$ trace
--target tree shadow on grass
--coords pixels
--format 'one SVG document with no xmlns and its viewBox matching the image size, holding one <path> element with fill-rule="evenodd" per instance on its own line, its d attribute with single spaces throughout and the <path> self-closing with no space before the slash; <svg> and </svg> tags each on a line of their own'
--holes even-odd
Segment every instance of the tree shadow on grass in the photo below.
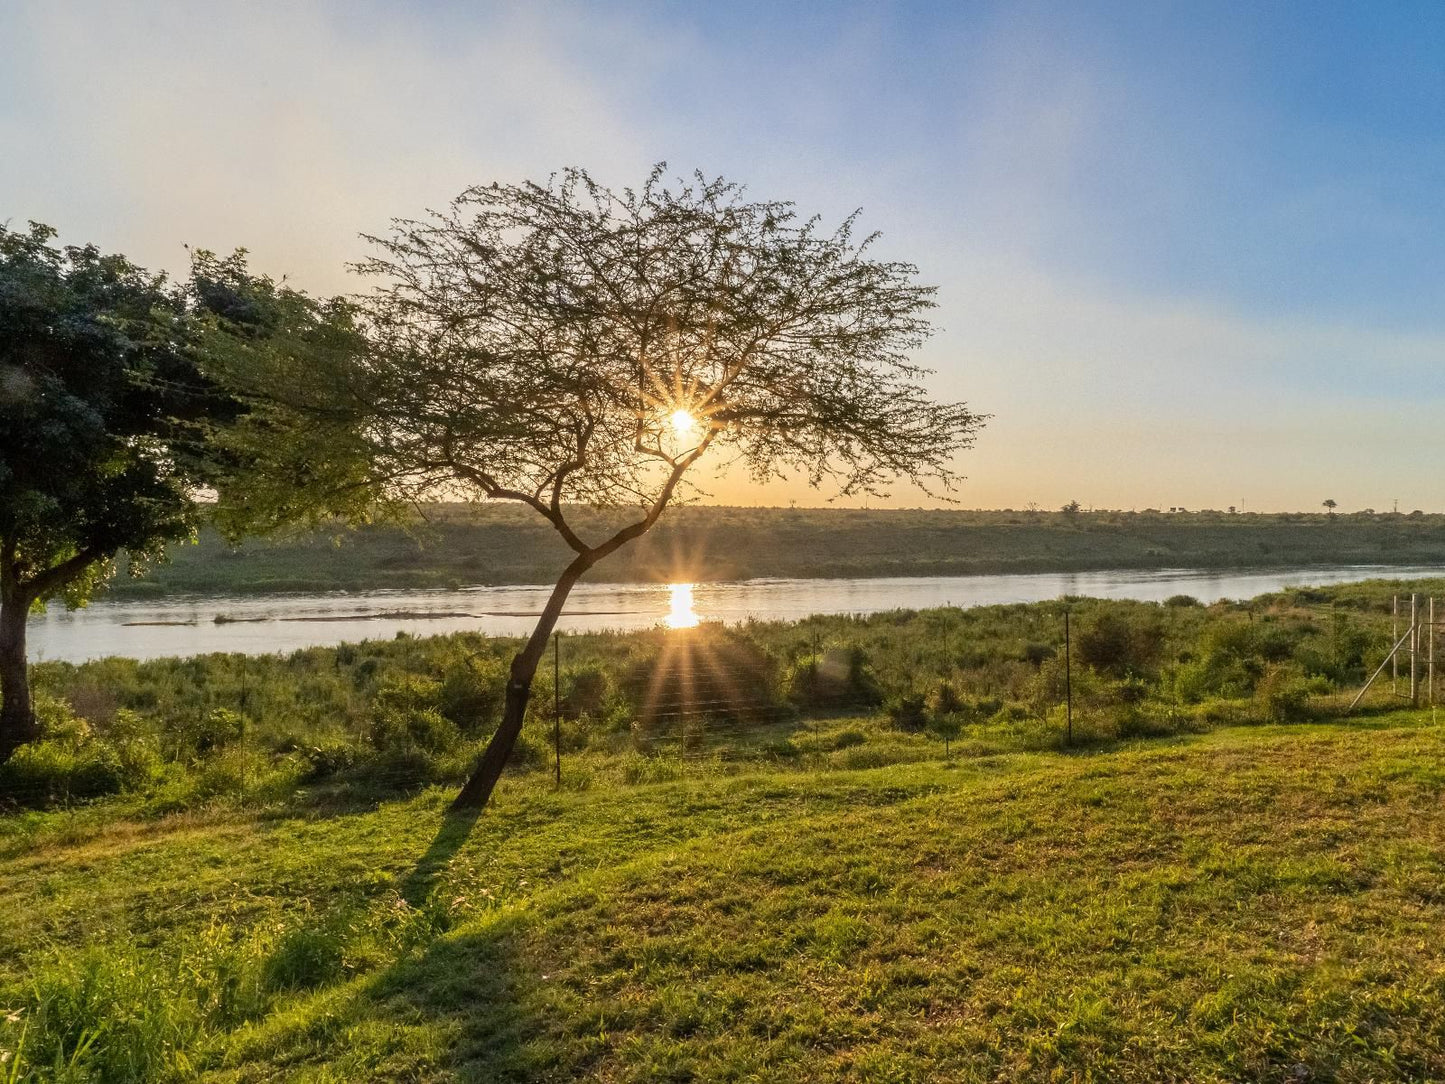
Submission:
<svg viewBox="0 0 1445 1084">
<path fill-rule="evenodd" d="M 556 1016 L 545 992 L 547 977 L 532 973 L 518 958 L 523 933 L 517 916 L 501 917 L 482 930 L 440 939 L 418 957 L 398 964 L 377 982 L 357 1009 L 371 1022 L 393 1027 L 417 1027 L 431 1031 L 444 1048 L 436 1066 L 458 1081 L 524 1082 L 573 1076 L 578 1066 L 559 1064 L 566 1059 L 546 1037 Z"/>
<path fill-rule="evenodd" d="M 402 883 L 400 893 L 409 905 L 416 908 L 425 902 L 438 876 L 451 859 L 469 838 L 473 827 L 480 815 L 480 809 L 447 812 L 436 835 L 417 865 Z"/>
</svg>

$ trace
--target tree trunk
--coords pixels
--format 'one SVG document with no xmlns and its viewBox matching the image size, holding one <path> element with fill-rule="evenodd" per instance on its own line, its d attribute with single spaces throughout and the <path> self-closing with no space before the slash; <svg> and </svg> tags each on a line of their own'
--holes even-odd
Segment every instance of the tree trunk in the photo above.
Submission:
<svg viewBox="0 0 1445 1084">
<path fill-rule="evenodd" d="M 29 613 L 29 603 L 24 597 L 8 592 L 0 603 L 0 699 L 0 759 L 0 763 L 6 762 L 19 746 L 35 739 L 38 735 L 38 728 L 33 714 L 28 679 L 28 666 L 26 650 L 26 625 Z"/>
<path fill-rule="evenodd" d="M 566 569 L 556 585 L 527 643 L 513 660 L 505 696 L 502 720 L 487 746 L 479 763 L 451 806 L 452 811 L 479 810 L 485 807 L 521 732 L 533 680 L 555 625 L 571 589 L 596 560 L 595 551 L 579 555 Z"/>
</svg>

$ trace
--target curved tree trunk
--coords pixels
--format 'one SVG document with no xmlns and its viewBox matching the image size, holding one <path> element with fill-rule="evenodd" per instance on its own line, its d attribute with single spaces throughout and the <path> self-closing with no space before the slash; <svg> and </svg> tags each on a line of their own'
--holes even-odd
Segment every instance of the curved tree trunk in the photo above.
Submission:
<svg viewBox="0 0 1445 1084">
<path fill-rule="evenodd" d="M 471 776 L 451 806 L 451 810 L 480 810 L 486 805 L 522 730 L 533 680 L 559 616 L 572 587 L 597 559 L 594 552 L 581 554 L 569 565 L 557 583 L 528 641 L 512 662 L 505 697 L 502 719 Z"/>
<path fill-rule="evenodd" d="M 19 746 L 35 739 L 39 734 L 33 713 L 28 680 L 28 667 L 26 649 L 26 627 L 29 611 L 28 600 L 6 591 L 6 597 L 0 600 L 0 699 L 0 761 L 4 764 Z"/>
</svg>

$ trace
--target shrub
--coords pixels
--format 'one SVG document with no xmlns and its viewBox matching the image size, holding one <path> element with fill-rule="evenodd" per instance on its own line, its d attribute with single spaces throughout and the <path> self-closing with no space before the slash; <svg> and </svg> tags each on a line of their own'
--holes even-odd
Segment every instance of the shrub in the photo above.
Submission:
<svg viewBox="0 0 1445 1084">
<path fill-rule="evenodd" d="M 368 738 L 373 747 L 383 752 L 398 752 L 414 749 L 429 753 L 445 752 L 455 746 L 460 736 L 455 724 L 435 710 L 430 709 L 412 710 L 384 708 L 379 710 L 368 733 Z"/>
<path fill-rule="evenodd" d="M 78 748 L 91 737 L 92 728 L 86 719 L 77 716 L 67 701 L 38 690 L 33 697 L 33 710 L 42 739 L 51 741 L 69 748 Z"/>
<path fill-rule="evenodd" d="M 657 737 L 656 729 L 648 720 L 637 718 L 631 721 L 629 729 L 631 745 L 634 751 L 645 756 L 650 756 L 656 751 Z"/>
<path fill-rule="evenodd" d="M 1121 705 L 1137 705 L 1142 703 L 1149 697 L 1150 685 L 1137 677 L 1131 677 L 1118 682 L 1113 693 Z"/>
<path fill-rule="evenodd" d="M 938 684 L 929 698 L 929 710 L 936 715 L 952 715 L 962 712 L 965 708 L 965 704 L 952 684 L 946 680 Z"/>
<path fill-rule="evenodd" d="M 703 719 L 699 717 L 692 717 L 684 721 L 681 732 L 681 745 L 684 753 L 693 754 L 701 751 L 705 745 L 707 732 Z"/>
<path fill-rule="evenodd" d="M 58 802 L 92 799 L 137 789 L 152 781 L 162 769 L 156 746 L 138 717 L 121 709 L 113 734 L 103 737 L 63 731 L 64 741 L 48 738 L 21 746 L 0 769 L 0 795 L 18 804 L 41 807 Z"/>
<path fill-rule="evenodd" d="M 367 738 L 375 749 L 387 752 L 403 752 L 411 748 L 429 753 L 443 752 L 454 747 L 460 736 L 456 724 L 438 710 L 443 686 L 437 681 L 412 674 L 387 677 L 373 699 L 374 716 Z"/>
<path fill-rule="evenodd" d="M 1020 653 L 1020 659 L 1036 667 L 1040 666 L 1046 661 L 1054 657 L 1057 653 L 1057 649 L 1049 644 L 1030 642 L 1025 644 Z"/>
<path fill-rule="evenodd" d="M 1170 714 L 1147 710 L 1134 706 L 1130 706 L 1117 714 L 1115 721 L 1118 737 L 1161 737 L 1179 733 L 1180 725 Z"/>
<path fill-rule="evenodd" d="M 203 756 L 226 749 L 243 739 L 246 729 L 246 718 L 236 711 L 222 707 L 217 707 L 176 728 L 176 736 L 179 746 L 184 750 L 199 756 Z"/>
<path fill-rule="evenodd" d="M 341 741 L 333 740 L 309 747 L 304 747 L 298 750 L 305 765 L 302 778 L 308 781 L 318 781 L 335 775 L 352 767 L 356 759 L 356 750 L 351 744 Z"/>
<path fill-rule="evenodd" d="M 1077 647 L 1079 660 L 1095 669 L 1120 675 L 1150 668 L 1157 662 L 1163 643 L 1163 627 L 1152 610 L 1143 615 L 1126 616 L 1125 612 L 1106 610 L 1095 617 L 1077 636 Z"/>
<path fill-rule="evenodd" d="M 908 732 L 921 732 L 928 726 L 929 718 L 924 696 L 910 694 L 899 697 L 890 702 L 886 709 L 890 721 L 895 728 Z"/>
<path fill-rule="evenodd" d="M 500 710 L 505 688 L 505 668 L 498 660 L 469 658 L 447 670 L 435 695 L 437 710 L 454 724 L 463 734 L 474 735 Z"/>
<path fill-rule="evenodd" d="M 562 700 L 562 710 L 565 716 L 575 718 L 585 715 L 596 718 L 602 715 L 610 690 L 610 683 L 607 672 L 600 665 L 590 664 L 566 673 L 565 690 Z"/>
<path fill-rule="evenodd" d="M 859 647 L 843 649 L 829 649 L 821 653 L 798 660 L 791 669 L 786 681 L 788 701 L 805 710 L 830 709 L 875 706 L 883 701 L 881 687 L 869 664 L 866 653 Z"/>
<path fill-rule="evenodd" d="M 778 708 L 776 663 L 770 655 L 741 630 L 703 627 L 685 636 L 667 639 L 658 653 L 635 659 L 626 666 L 620 682 L 622 691 L 640 718 L 656 722 L 658 731 L 668 728 L 669 722 L 699 713 L 737 719 L 755 719 L 775 716 Z"/>
<path fill-rule="evenodd" d="M 1267 671 L 1259 683 L 1255 695 L 1255 702 L 1261 716 L 1266 722 L 1283 723 L 1302 721 L 1310 717 L 1309 699 L 1312 691 L 1311 683 L 1297 672 L 1285 667 L 1275 667 Z"/>
</svg>

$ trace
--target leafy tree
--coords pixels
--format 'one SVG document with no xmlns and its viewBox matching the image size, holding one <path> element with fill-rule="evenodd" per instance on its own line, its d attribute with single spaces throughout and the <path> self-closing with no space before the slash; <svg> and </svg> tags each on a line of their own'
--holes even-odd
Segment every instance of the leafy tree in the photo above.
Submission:
<svg viewBox="0 0 1445 1084">
<path fill-rule="evenodd" d="M 354 305 L 342 298 L 317 299 L 249 270 L 243 250 L 223 259 L 205 250 L 193 254 L 191 276 L 185 291 L 193 318 L 192 354 L 203 369 L 240 407 L 233 419 L 212 419 L 205 431 L 209 468 L 214 478 L 215 502 L 208 510 L 210 520 L 229 537 L 338 520 L 353 522 L 398 515 L 401 507 L 386 500 L 385 479 L 373 473 L 370 446 L 361 435 L 368 415 L 368 387 L 356 362 L 367 347 Z"/>
<path fill-rule="evenodd" d="M 273 460 L 296 445 L 273 431 L 268 442 L 258 435 L 266 420 L 214 378 L 204 358 L 233 340 L 269 341 L 274 331 L 294 347 L 301 342 L 300 325 L 331 322 L 322 307 L 246 275 L 239 256 L 226 263 L 201 254 L 191 281 L 176 284 L 92 246 L 57 248 L 51 228 L 34 223 L 25 232 L 0 228 L 0 697 L 0 762 L 37 734 L 28 685 L 26 630 L 28 614 L 55 598 L 80 606 L 113 574 L 117 554 L 125 550 L 132 571 L 163 555 L 166 544 L 190 537 L 206 508 L 226 508 L 231 529 L 296 517 L 295 505 L 267 507 L 263 516 L 245 497 L 245 481 L 257 478 L 254 449 L 269 444 Z"/>
<path fill-rule="evenodd" d="M 962 405 L 932 402 L 909 355 L 926 337 L 933 290 L 914 281 L 914 266 L 871 258 L 872 237 L 856 239 L 854 217 L 830 232 L 786 203 L 748 201 L 739 185 L 701 175 L 670 188 L 658 166 L 639 190 L 609 191 L 580 169 L 568 169 L 547 184 L 477 186 L 426 221 L 399 221 L 363 269 L 384 281 L 363 305 L 374 345 L 362 378 L 376 411 L 371 432 L 377 468 L 412 493 L 428 492 L 521 502 L 551 523 L 573 552 L 524 647 L 512 662 L 501 723 L 456 804 L 477 809 L 486 803 L 520 732 L 534 674 L 571 589 L 593 566 L 650 529 L 678 493 L 688 471 L 705 455 L 726 456 L 761 480 L 800 470 L 814 486 L 832 481 L 842 494 L 879 494 L 898 476 L 944 493 L 956 479 L 952 457 L 969 444 L 983 419 Z M 583 538 L 568 520 L 569 507 L 578 503 L 634 506 L 637 517 L 608 537 Z"/>
<path fill-rule="evenodd" d="M 1333 499 L 1326 499 L 1321 505 L 1327 509 L 1327 513 L 1332 515 L 1338 503 Z"/>
</svg>

